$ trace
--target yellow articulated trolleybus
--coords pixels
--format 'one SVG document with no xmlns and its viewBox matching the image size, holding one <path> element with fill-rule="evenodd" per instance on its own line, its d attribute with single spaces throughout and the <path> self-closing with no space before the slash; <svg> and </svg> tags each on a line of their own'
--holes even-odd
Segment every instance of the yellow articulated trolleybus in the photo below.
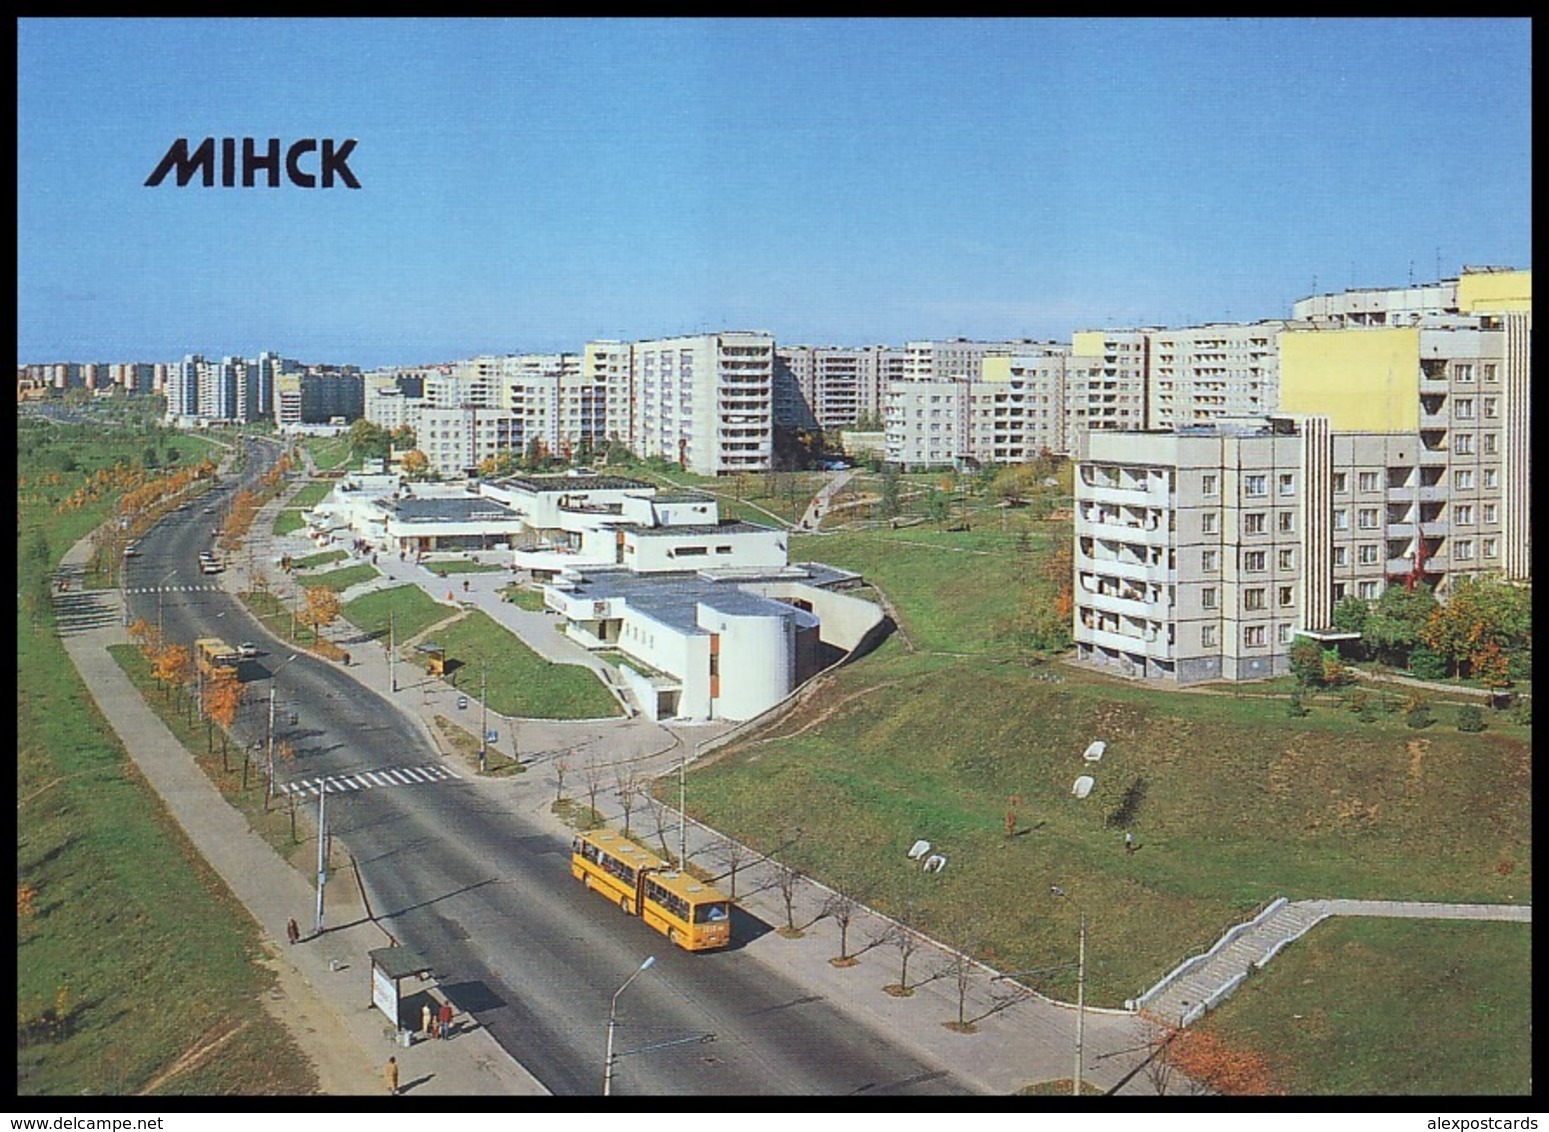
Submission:
<svg viewBox="0 0 1549 1132">
<path fill-rule="evenodd" d="M 612 830 L 599 829 L 577 835 L 573 840 L 572 873 L 590 890 L 600 893 L 619 905 L 625 913 L 639 916 L 675 944 L 690 951 L 724 947 L 730 943 L 730 902 L 726 896 L 708 884 L 670 867 L 667 863 Z"/>
</svg>

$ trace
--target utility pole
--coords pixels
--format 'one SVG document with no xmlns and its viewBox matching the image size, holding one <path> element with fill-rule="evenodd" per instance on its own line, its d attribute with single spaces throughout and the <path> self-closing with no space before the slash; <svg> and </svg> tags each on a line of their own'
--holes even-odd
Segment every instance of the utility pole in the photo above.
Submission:
<svg viewBox="0 0 1549 1132">
<path fill-rule="evenodd" d="M 320 935 L 323 930 L 324 912 L 324 892 L 326 880 L 326 854 L 327 837 L 325 821 L 325 805 L 327 793 L 327 785 L 325 781 L 319 793 L 317 888 L 315 925 L 315 933 Z"/>
<path fill-rule="evenodd" d="M 687 827 L 686 798 L 686 764 L 688 749 L 685 745 L 680 763 L 680 847 L 678 866 L 680 871 L 686 870 L 686 835 Z"/>
<path fill-rule="evenodd" d="M 488 734 L 487 723 L 487 664 L 481 658 L 481 724 L 479 758 L 479 772 L 484 774 L 486 767 L 487 745 Z"/>
<path fill-rule="evenodd" d="M 392 692 L 396 693 L 397 689 L 395 662 L 395 638 L 394 611 L 390 609 L 389 614 L 389 633 L 388 660 L 390 676 L 390 687 Z"/>
</svg>

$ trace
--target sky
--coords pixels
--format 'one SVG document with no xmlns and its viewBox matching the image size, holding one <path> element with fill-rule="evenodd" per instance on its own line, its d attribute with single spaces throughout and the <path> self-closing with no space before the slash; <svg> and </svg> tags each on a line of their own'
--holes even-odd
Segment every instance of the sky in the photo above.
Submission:
<svg viewBox="0 0 1549 1132">
<path fill-rule="evenodd" d="M 492 353 L 579 351 L 587 341 L 757 328 L 789 343 L 853 345 L 948 337 L 1069 339 L 1072 330 L 1282 317 L 1305 294 L 1455 276 L 1464 263 L 1530 267 L 1530 23 L 1525 20 L 514 20 L 22 20 L 18 24 L 18 361 L 150 361 L 273 351 L 308 362 L 415 365 Z M 233 188 L 144 184 L 175 138 L 357 139 L 348 163 L 361 189 Z"/>
</svg>

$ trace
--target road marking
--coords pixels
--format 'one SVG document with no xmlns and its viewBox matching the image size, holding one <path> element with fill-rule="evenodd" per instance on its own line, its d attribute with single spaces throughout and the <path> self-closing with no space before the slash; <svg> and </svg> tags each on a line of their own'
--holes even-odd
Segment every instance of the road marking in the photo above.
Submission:
<svg viewBox="0 0 1549 1132">
<path fill-rule="evenodd" d="M 352 774 L 322 775 L 314 778 L 282 783 L 276 787 L 280 793 L 316 797 L 324 793 L 340 793 L 382 786 L 431 784 L 452 779 L 461 781 L 462 775 L 448 768 L 433 766 L 385 768 Z"/>
</svg>

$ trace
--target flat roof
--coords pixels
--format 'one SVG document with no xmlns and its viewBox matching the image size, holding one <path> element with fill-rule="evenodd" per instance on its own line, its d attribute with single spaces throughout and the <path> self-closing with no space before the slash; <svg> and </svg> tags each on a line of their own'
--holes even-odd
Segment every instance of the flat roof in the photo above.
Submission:
<svg viewBox="0 0 1549 1132">
<path fill-rule="evenodd" d="M 719 612 L 736 616 L 780 616 L 794 621 L 800 629 L 814 627 L 820 622 L 814 614 L 787 603 L 743 590 L 733 581 L 707 578 L 697 573 L 672 573 L 639 575 L 624 569 L 586 571 L 566 592 L 583 599 L 596 600 L 623 598 L 634 609 L 685 634 L 698 635 L 707 633 L 697 624 L 698 605 L 704 604 Z M 772 571 L 767 579 L 744 578 L 739 580 L 782 580 L 778 571 Z"/>
<path fill-rule="evenodd" d="M 631 529 L 636 535 L 656 537 L 667 536 L 700 536 L 760 532 L 778 532 L 778 528 L 770 527 L 741 520 L 733 520 L 715 524 L 689 524 L 652 527 L 635 526 Z"/>
<path fill-rule="evenodd" d="M 430 522 L 463 523 L 479 521 L 518 522 L 521 518 L 515 511 L 493 500 L 482 497 L 445 497 L 441 498 L 412 498 L 397 500 L 392 510 L 399 520 L 411 522 Z"/>
<path fill-rule="evenodd" d="M 514 487 L 533 494 L 554 493 L 560 494 L 577 491 L 622 490 L 651 489 L 655 485 L 626 477 L 605 475 L 573 476 L 517 476 L 495 481 L 498 486 Z"/>
</svg>

